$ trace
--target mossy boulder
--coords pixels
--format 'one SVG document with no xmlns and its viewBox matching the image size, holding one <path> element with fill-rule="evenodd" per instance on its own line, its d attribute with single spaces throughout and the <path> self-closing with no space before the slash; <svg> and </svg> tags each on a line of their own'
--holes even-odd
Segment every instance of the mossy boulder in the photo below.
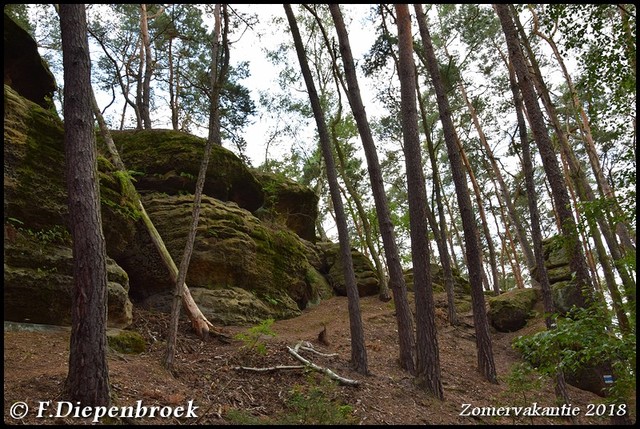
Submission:
<svg viewBox="0 0 640 429">
<path fill-rule="evenodd" d="M 339 243 L 327 242 L 319 242 L 316 247 L 320 253 L 323 264 L 322 272 L 337 295 L 343 296 L 347 295 L 344 273 L 344 262 L 341 256 L 341 252 Z M 359 296 L 371 296 L 379 293 L 379 279 L 372 262 L 361 252 L 352 248 L 351 254 Z"/>
<path fill-rule="evenodd" d="M 28 319 L 42 323 L 68 323 L 70 311 L 71 263 L 70 236 L 68 228 L 68 208 L 66 199 L 63 124 L 55 114 L 17 94 L 11 87 L 4 85 L 4 152 L 5 264 L 4 280 L 5 316 L 21 320 Z M 115 255 L 133 239 L 135 218 L 131 211 L 132 204 L 118 193 L 118 187 L 101 186 L 114 179 L 112 171 L 100 171 L 103 224 L 108 254 Z M 128 284 L 114 280 L 110 287 L 110 322 L 112 326 L 125 326 L 131 322 L 131 303 L 127 296 Z"/>
<path fill-rule="evenodd" d="M 430 264 L 433 291 L 436 293 L 445 291 L 445 282 L 444 271 L 440 265 L 434 264 Z M 471 287 L 469 281 L 464 278 L 454 269 L 452 274 L 454 287 L 454 293 L 461 295 L 470 295 L 471 291 Z M 404 277 L 407 288 L 407 290 L 412 292 L 414 291 L 413 268 L 410 268 L 404 271 Z"/>
<path fill-rule="evenodd" d="M 292 303 L 301 310 L 321 299 L 324 286 L 320 280 L 321 276 L 309 275 L 315 271 L 306 258 L 306 247 L 298 236 L 283 226 L 262 222 L 248 211 L 231 202 L 225 202 L 203 195 L 199 224 L 186 282 L 189 287 L 222 290 L 236 288 L 248 291 L 272 307 L 278 318 L 291 316 Z M 169 290 L 174 286 L 146 230 L 141 229 L 121 263 L 130 275 L 133 298 L 141 301 L 152 295 Z M 181 259 L 191 221 L 193 196 L 167 195 L 155 193 L 144 196 L 144 205 L 177 265 Z"/>
<path fill-rule="evenodd" d="M 260 219 L 278 222 L 295 232 L 299 237 L 312 242 L 316 242 L 315 228 L 318 215 L 318 197 L 313 190 L 289 179 L 282 175 L 254 170 L 253 174 L 261 184 L 265 194 L 264 205 L 255 213 Z"/>
<path fill-rule="evenodd" d="M 187 194 L 194 194 L 197 179 L 204 154 L 206 140 L 183 132 L 156 129 L 158 130 L 141 130 L 113 131 L 112 136 L 124 163 L 136 179 L 135 186 L 141 192 L 158 192 L 170 195 Z M 263 205 L 264 195 L 260 184 L 240 159 L 232 152 L 218 145 L 212 145 L 204 187 L 203 194 L 220 200 L 234 202 L 251 213 Z"/>
<path fill-rule="evenodd" d="M 138 354 L 146 352 L 146 343 L 142 335 L 134 331 L 118 329 L 109 329 L 107 332 L 107 344 L 115 351 L 126 354 Z"/>
<path fill-rule="evenodd" d="M 533 316 L 532 312 L 536 303 L 541 299 L 541 294 L 539 289 L 531 288 L 513 289 L 494 297 L 490 297 L 487 299 L 489 306 L 488 316 L 491 324 L 495 329 L 501 332 L 514 332 L 524 327 L 529 319 Z"/>
<path fill-rule="evenodd" d="M 72 250 L 68 245 L 49 242 L 39 236 L 32 235 L 22 230 L 9 232 L 5 243 L 4 288 L 4 320 L 55 325 L 70 325 L 73 281 L 73 265 Z M 128 297 L 129 286 L 127 273 L 111 258 L 107 258 L 108 317 L 107 326 L 123 328 L 132 323 L 132 304 Z"/>
</svg>

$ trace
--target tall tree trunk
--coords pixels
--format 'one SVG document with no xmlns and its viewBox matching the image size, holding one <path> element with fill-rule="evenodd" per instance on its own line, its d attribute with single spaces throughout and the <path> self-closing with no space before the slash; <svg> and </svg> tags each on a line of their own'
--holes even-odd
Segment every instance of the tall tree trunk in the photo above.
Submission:
<svg viewBox="0 0 640 429">
<path fill-rule="evenodd" d="M 364 241 L 369 252 L 379 278 L 379 296 L 380 300 L 385 302 L 391 299 L 386 273 L 381 263 L 380 258 L 373 241 L 373 237 L 370 224 L 360 196 L 351 181 L 346 172 L 346 162 L 335 128 L 341 118 L 341 114 L 339 113 L 331 124 L 331 133 L 333 142 L 338 158 L 338 164 L 343 180 L 351 198 L 356 207 L 357 214 L 362 226 L 364 234 Z M 339 100 L 339 112 L 341 112 L 342 108 L 341 102 Z M 354 215 L 354 222 L 356 220 Z"/>
<path fill-rule="evenodd" d="M 585 259 L 578 237 L 577 226 L 571 211 L 571 205 L 564 177 L 558 163 L 551 140 L 548 134 L 540 107 L 537 102 L 537 97 L 524 56 L 521 50 L 515 26 L 509 12 L 508 6 L 501 4 L 493 4 L 503 29 L 509 50 L 509 57 L 513 63 L 518 78 L 519 88 L 522 93 L 532 131 L 542 159 L 544 168 L 551 187 L 556 210 L 561 222 L 561 229 L 567 254 L 571 255 L 570 260 L 571 270 L 576 273 L 575 280 L 576 286 L 580 292 L 576 304 L 581 307 L 586 307 L 591 303 L 595 301 L 594 290 Z"/>
<path fill-rule="evenodd" d="M 555 313 L 555 307 L 553 302 L 551 288 L 545 263 L 542 244 L 542 235 L 540 225 L 540 218 L 537 203 L 537 195 L 534 180 L 532 159 L 523 111 L 522 101 L 513 69 L 509 66 L 509 75 L 515 104 L 522 151 L 522 163 L 526 181 L 527 197 L 531 220 L 532 238 L 534 246 L 535 264 L 537 279 L 542 291 L 543 306 L 546 314 L 545 321 L 547 330 L 555 329 L 556 323 L 550 316 Z M 570 402 L 563 371 L 559 368 L 556 374 L 555 381 L 556 397 L 566 405 Z M 575 423 L 575 419 L 572 415 L 571 420 Z"/>
<path fill-rule="evenodd" d="M 502 195 L 503 200 L 506 205 L 512 222 L 516 228 L 520 244 L 529 268 L 535 266 L 535 259 L 524 228 L 521 220 L 517 213 L 504 179 L 495 157 L 481 126 L 477 113 L 473 105 L 469 99 L 462 81 L 460 81 L 458 87 L 468 108 L 481 143 L 486 153 L 486 157 L 490 162 L 494 176 L 500 186 L 499 188 Z"/>
<path fill-rule="evenodd" d="M 73 401 L 77 401 L 84 406 L 110 406 L 106 329 L 107 319 L 107 290 L 106 247 L 102 227 L 100 204 L 100 193 L 97 170 L 97 153 L 91 109 L 91 63 L 88 43 L 85 6 L 81 4 L 61 4 L 59 8 L 63 55 L 64 79 L 68 84 L 64 86 L 64 140 L 70 228 L 73 244 L 73 266 L 72 321 L 69 351 L 69 364 L 65 388 Z"/>
<path fill-rule="evenodd" d="M 581 201 L 595 201 L 595 196 L 587 179 L 583 168 L 577 159 L 558 118 L 556 111 L 545 84 L 537 62 L 530 46 L 526 40 L 522 43 L 529 54 L 530 63 L 533 71 L 532 80 L 539 93 L 556 132 L 562 151 L 566 158 L 571 172 L 571 178 L 575 184 L 576 189 Z M 619 275 L 622 280 L 625 293 L 628 299 L 635 301 L 635 282 L 627 270 L 618 244 L 608 222 L 602 217 L 597 217 L 597 222 L 608 247 Z M 516 29 L 524 36 L 524 30 L 512 8 L 510 9 L 514 13 Z M 593 235 L 598 234 L 597 230 L 592 232 Z"/>
<path fill-rule="evenodd" d="M 192 219 L 179 270 L 174 290 L 174 298 L 172 304 L 171 319 L 164 363 L 165 367 L 170 370 L 173 369 L 178 330 L 180 312 L 183 289 L 182 285 L 185 284 L 187 274 L 193 250 L 201 208 L 201 200 L 209 161 L 212 148 L 214 141 L 209 138 L 205 146 L 203 158 L 197 179 L 194 200 L 194 204 L 192 214 Z M 216 7 L 214 30 L 213 36 L 216 44 L 220 36 L 220 8 Z M 219 117 L 219 93 L 214 93 L 214 97 L 210 102 L 214 105 L 210 108 L 214 113 L 214 117 Z M 219 85 L 218 79 L 224 78 L 217 75 L 217 68 L 215 70 L 216 86 Z"/>
<path fill-rule="evenodd" d="M 142 43 L 141 54 L 144 54 L 144 73 L 142 83 L 142 87 L 140 109 L 144 129 L 151 129 L 152 125 L 150 117 L 150 95 L 151 89 L 150 85 L 152 76 L 154 71 L 154 63 L 151 50 L 151 45 L 148 26 L 148 16 L 146 4 L 140 4 L 140 14 L 141 36 Z"/>
<path fill-rule="evenodd" d="M 420 108 L 421 117 L 428 149 L 434 183 L 433 185 L 440 224 L 439 228 L 433 213 L 429 218 L 434 234 L 438 248 L 444 276 L 445 288 L 447 295 L 447 303 L 448 321 L 453 326 L 457 325 L 459 321 L 456 313 L 453 276 L 450 257 L 447 244 L 446 222 L 442 200 L 439 169 L 437 163 L 437 158 L 431 135 L 431 128 L 428 123 L 424 104 L 420 97 L 419 79 L 416 72 L 416 90 L 418 94 L 418 104 Z"/>
<path fill-rule="evenodd" d="M 496 194 L 501 214 L 502 222 L 505 228 L 505 238 L 509 245 L 510 252 L 512 256 L 509 256 L 510 263 L 515 277 L 517 287 L 521 289 L 525 287 L 517 251 L 510 229 L 509 220 L 512 219 L 507 217 L 504 207 L 505 205 L 499 194 Z M 536 265 L 529 265 L 530 268 Z M 498 226 L 496 220 L 496 229 Z M 531 247 L 529 246 L 531 251 Z"/>
<path fill-rule="evenodd" d="M 215 25 L 218 27 L 217 32 L 214 28 L 214 34 L 220 34 L 220 16 L 224 17 L 224 28 L 222 31 L 222 40 L 218 37 L 213 40 L 211 55 L 211 66 L 209 96 L 210 101 L 209 120 L 209 127 L 208 140 L 218 145 L 222 145 L 221 137 L 219 108 L 215 100 L 219 100 L 220 94 L 227 77 L 230 57 L 227 37 L 229 29 L 227 5 L 216 4 L 214 15 L 219 17 Z"/>
<path fill-rule="evenodd" d="M 395 237 L 394 229 L 391 219 L 379 162 L 374 142 L 360 94 L 354 62 L 350 46 L 347 30 L 338 4 L 328 4 L 338 34 L 339 46 L 343 61 L 348 88 L 348 98 L 362 141 L 369 172 L 379 225 L 385 251 L 389 273 L 389 285 L 393 293 L 396 310 L 398 329 L 400 353 L 400 366 L 411 373 L 415 370 L 413 356 L 413 349 L 415 344 L 413 334 L 413 317 L 408 303 L 406 287 Z"/>
<path fill-rule="evenodd" d="M 529 6 L 531 12 L 534 19 L 534 33 L 547 42 L 551 48 L 560 67 L 568 87 L 573 105 L 579 117 L 578 122 L 589 161 L 592 168 L 601 197 L 611 202 L 611 206 L 614 216 L 609 216 L 609 221 L 615 225 L 613 229 L 615 230 L 620 238 L 623 249 L 628 250 L 635 250 L 635 233 L 632 238 L 631 229 L 628 225 L 621 221 L 623 218 L 621 210 L 614 192 L 604 175 L 597 152 L 592 134 L 589 120 L 578 96 L 578 93 L 557 46 L 552 38 L 542 33 L 540 29 L 537 14 L 534 8 Z M 613 222 L 612 218 L 618 220 Z"/>
<path fill-rule="evenodd" d="M 450 109 L 444 86 L 440 76 L 439 68 L 427 26 L 426 17 L 420 4 L 414 5 L 430 76 L 436 93 L 440 117 L 442 124 L 457 197 L 463 225 L 467 260 L 472 297 L 472 302 L 477 351 L 478 369 L 489 382 L 497 384 L 497 378 L 484 296 L 482 288 L 482 267 L 477 229 L 472 210 L 471 200 L 459 149 L 458 139 L 450 113 Z"/>
<path fill-rule="evenodd" d="M 296 49 L 301 69 L 306 85 L 315 118 L 326 168 L 327 178 L 335 212 L 347 291 L 349 310 L 351 341 L 351 362 L 355 370 L 363 375 L 368 373 L 367 357 L 364 337 L 364 333 L 359 305 L 359 296 L 354 272 L 347 224 L 340 192 L 336 169 L 331 148 L 331 139 L 326 124 L 319 97 L 316 91 L 311 72 L 308 65 L 301 36 L 299 32 L 296 20 L 290 5 L 284 3 L 284 8 L 286 13 Z"/>
<path fill-rule="evenodd" d="M 465 151 L 459 139 L 456 139 L 459 151 L 463 164 L 466 169 L 472 184 L 480 218 L 483 233 L 487 242 L 487 246 L 489 251 L 489 261 L 490 269 L 492 274 L 493 282 L 490 284 L 487 278 L 485 282 L 488 284 L 487 290 L 492 290 L 496 296 L 500 294 L 499 284 L 496 266 L 495 248 L 492 240 L 484 207 L 482 201 L 481 190 Z"/>
<path fill-rule="evenodd" d="M 443 393 L 435 317 L 435 312 L 430 264 L 430 252 L 428 247 L 427 200 L 418 127 L 418 117 L 416 105 L 415 65 L 413 59 L 413 39 L 411 31 L 411 21 L 408 4 L 395 4 L 398 32 L 399 58 L 398 71 L 401 89 L 401 117 L 406 167 L 408 200 L 409 206 L 411 243 L 416 313 L 416 372 L 417 382 L 439 399 L 443 400 Z"/>
</svg>

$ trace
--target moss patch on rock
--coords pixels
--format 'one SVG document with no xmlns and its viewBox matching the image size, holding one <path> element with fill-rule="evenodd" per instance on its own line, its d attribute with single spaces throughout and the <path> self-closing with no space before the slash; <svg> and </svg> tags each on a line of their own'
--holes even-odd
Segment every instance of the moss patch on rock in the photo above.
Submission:
<svg viewBox="0 0 640 429">
<path fill-rule="evenodd" d="M 126 354 L 138 354 L 146 352 L 146 343 L 142 335 L 137 332 L 128 330 L 107 330 L 107 340 L 109 347 L 118 352 Z"/>
<path fill-rule="evenodd" d="M 315 227 L 318 214 L 318 197 L 312 189 L 295 182 L 281 175 L 253 170 L 253 174 L 261 184 L 265 194 L 264 205 L 254 214 L 261 219 L 278 222 L 290 229 L 302 238 L 312 242 L 316 242 Z"/>
<path fill-rule="evenodd" d="M 112 131 L 114 141 L 127 168 L 136 175 L 136 188 L 139 190 L 161 192 L 170 195 L 193 194 L 204 153 L 206 140 L 177 130 L 150 130 Z M 264 198 L 261 186 L 242 161 L 232 152 L 218 145 L 213 145 L 209 162 L 203 191 L 205 195 L 224 201 L 232 201 L 252 212 L 262 206 Z"/>
<path fill-rule="evenodd" d="M 494 328 L 501 332 L 514 332 L 524 327 L 531 316 L 534 306 L 541 296 L 541 290 L 532 288 L 527 288 L 523 289 L 513 289 L 497 296 L 488 298 L 489 308 L 488 314 L 490 322 Z"/>
</svg>

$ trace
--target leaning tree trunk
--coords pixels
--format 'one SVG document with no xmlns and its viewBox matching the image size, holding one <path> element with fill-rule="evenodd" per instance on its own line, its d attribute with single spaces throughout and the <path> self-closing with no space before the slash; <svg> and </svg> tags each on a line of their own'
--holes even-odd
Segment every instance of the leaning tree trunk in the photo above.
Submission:
<svg viewBox="0 0 640 429">
<path fill-rule="evenodd" d="M 547 331 L 555 328 L 555 322 L 550 316 L 555 313 L 555 307 L 553 303 L 551 288 L 545 263 L 542 245 L 542 237 L 539 212 L 537 204 L 537 195 L 534 180 L 532 159 L 523 111 L 522 101 L 513 70 L 510 66 L 509 71 L 512 91 L 515 104 L 522 150 L 522 158 L 526 184 L 528 205 L 530 211 L 532 238 L 534 246 L 535 264 L 537 279 L 541 287 L 544 309 L 546 314 L 545 321 Z M 555 378 L 555 389 L 557 398 L 567 405 L 570 401 L 563 370 L 559 367 Z M 571 416 L 572 420 L 575 424 L 575 418 Z"/>
<path fill-rule="evenodd" d="M 122 191 L 125 196 L 133 201 L 139 210 L 144 224 L 163 262 L 168 270 L 172 281 L 175 283 L 178 278 L 178 269 L 162 239 L 145 209 L 140 197 L 132 182 L 128 175 L 126 167 L 121 159 L 116 147 L 95 99 L 93 92 L 91 94 L 93 112 L 98 122 L 100 131 L 111 157 L 112 161 L 117 170 L 123 174 L 118 175 L 121 182 Z M 182 302 L 187 315 L 191 322 L 193 328 L 199 337 L 204 338 L 208 335 L 209 331 L 213 326 L 202 313 L 193 299 L 186 284 L 183 284 Z"/>
<path fill-rule="evenodd" d="M 351 51 L 347 30 L 338 4 L 328 4 L 338 34 L 339 46 L 343 60 L 345 75 L 348 86 L 348 98 L 362 141 L 369 172 L 379 225 L 385 251 L 389 276 L 389 285 L 393 293 L 396 310 L 398 329 L 401 367 L 413 374 L 415 368 L 413 358 L 414 339 L 413 334 L 413 318 L 408 303 L 406 287 L 395 237 L 394 229 L 391 219 L 379 162 L 374 142 L 360 93 L 353 57 Z"/>
<path fill-rule="evenodd" d="M 478 369 L 489 382 L 497 384 L 497 377 L 485 304 L 484 293 L 482 289 L 482 263 L 480 257 L 480 246 L 469 190 L 467 186 L 464 168 L 459 150 L 458 139 L 450 113 L 450 109 L 444 86 L 440 74 L 437 61 L 427 26 L 426 17 L 420 4 L 414 5 L 430 76 L 436 93 L 439 113 L 443 128 L 450 163 L 463 225 L 467 261 L 472 292 L 472 302 L 476 340 Z"/>
<path fill-rule="evenodd" d="M 351 362 L 355 370 L 362 374 L 368 374 L 368 367 L 363 328 L 359 303 L 359 297 L 353 265 L 348 229 L 343 204 L 340 194 L 336 168 L 331 149 L 331 139 L 326 124 L 320 100 L 315 88 L 312 75 L 308 65 L 301 36 L 299 32 L 296 20 L 290 5 L 286 4 L 284 6 L 294 41 L 302 73 L 304 78 L 317 125 L 323 155 L 325 162 L 328 182 L 336 217 L 348 299 L 351 340 Z"/>
<path fill-rule="evenodd" d="M 198 226 L 201 207 L 201 202 L 208 164 L 212 148 L 214 142 L 210 137 L 205 145 L 204 154 L 196 184 L 194 199 L 194 205 L 192 213 L 192 220 L 184 250 L 175 286 L 170 325 L 164 364 L 167 369 L 172 370 L 174 362 L 180 312 L 180 303 L 182 299 L 183 290 L 182 286 L 185 282 L 192 254 Z M 219 5 L 217 3 L 214 16 L 214 25 L 213 38 L 217 47 L 217 42 L 220 37 L 220 12 Z M 214 121 L 218 121 L 220 113 L 219 102 L 219 91 L 216 91 L 213 98 L 209 101 L 212 103 L 211 110 L 213 111 Z M 224 75 L 218 75 L 218 69 L 214 68 L 211 75 L 216 78 L 212 79 L 216 88 L 220 88 L 220 81 L 224 79 Z"/>
<path fill-rule="evenodd" d="M 527 64 L 521 49 L 515 26 L 509 12 L 507 4 L 494 4 L 494 8 L 500 20 L 506 39 L 509 51 L 509 57 L 513 63 L 518 79 L 520 89 L 522 93 L 532 131 L 543 162 L 543 166 L 550 184 L 556 211 L 560 221 L 562 234 L 565 240 L 565 247 L 567 254 L 571 255 L 570 264 L 572 271 L 576 273 L 576 286 L 580 292 L 577 303 L 578 307 L 586 307 L 595 301 L 594 290 L 585 259 L 579 240 L 577 226 L 571 210 L 571 204 L 564 177 L 561 170 L 540 108 Z"/>
</svg>

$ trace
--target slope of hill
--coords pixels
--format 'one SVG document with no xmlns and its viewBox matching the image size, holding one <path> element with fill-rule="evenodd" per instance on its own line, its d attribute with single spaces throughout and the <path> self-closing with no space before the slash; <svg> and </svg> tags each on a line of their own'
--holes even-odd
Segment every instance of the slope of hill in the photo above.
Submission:
<svg viewBox="0 0 640 429">
<path fill-rule="evenodd" d="M 543 328 L 537 321 L 517 332 L 509 334 L 493 332 L 492 337 L 499 385 L 489 384 L 476 370 L 476 355 L 471 313 L 462 315 L 463 324 L 457 328 L 448 326 L 445 319 L 444 294 L 437 294 L 438 336 L 445 400 L 440 401 L 416 387 L 411 376 L 397 366 L 397 336 L 393 302 L 383 303 L 375 297 L 361 298 L 361 304 L 370 373 L 365 377 L 350 370 L 349 322 L 346 297 L 334 297 L 294 318 L 263 325 L 262 333 L 274 335 L 256 335 L 257 342 L 237 339 L 238 333 L 251 337 L 248 327 L 226 327 L 204 342 L 195 337 L 186 321 L 181 322 L 175 372 L 173 376 L 161 366 L 168 315 L 135 309 L 133 328 L 147 340 L 147 351 L 140 354 L 121 354 L 110 350 L 109 364 L 113 406 L 188 407 L 189 400 L 196 407 L 195 417 L 116 417 L 102 422 L 153 424 L 439 424 L 571 424 L 567 418 L 524 414 L 541 414 L 557 406 L 551 381 L 533 377 L 516 379 L 512 370 L 521 359 L 509 345 L 516 336 Z M 27 332 L 4 329 L 4 394 L 5 423 L 47 423 L 84 424 L 92 419 L 75 418 L 72 404 L 62 404 L 62 417 L 54 417 L 57 403 L 66 399 L 60 394 L 67 371 L 69 334 L 67 330 Z M 572 405 L 564 407 L 578 413 L 577 424 L 610 424 L 610 419 L 602 415 L 602 397 L 568 386 Z M 359 384 L 351 386 L 332 381 L 323 373 L 310 369 L 277 369 L 260 372 L 237 367 L 265 368 L 302 365 L 288 350 L 301 341 L 308 341 L 322 355 L 304 350 L 299 353 L 315 363 Z M 11 406 L 18 401 L 24 401 L 31 411 L 20 421 L 10 418 Z M 327 345 L 318 342 L 318 335 L 325 325 L 327 330 Z M 49 409 L 36 415 L 42 401 L 52 401 Z M 505 413 L 508 406 L 510 416 L 488 416 L 487 413 Z M 630 404 L 634 421 L 636 404 Z M 590 408 L 596 415 L 586 416 Z"/>
</svg>

